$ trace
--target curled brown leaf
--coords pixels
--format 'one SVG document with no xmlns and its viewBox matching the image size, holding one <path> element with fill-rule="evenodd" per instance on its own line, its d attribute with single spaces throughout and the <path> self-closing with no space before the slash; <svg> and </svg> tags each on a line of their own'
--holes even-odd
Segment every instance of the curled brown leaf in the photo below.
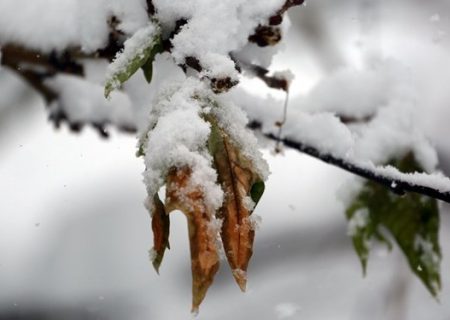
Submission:
<svg viewBox="0 0 450 320">
<path fill-rule="evenodd" d="M 210 285 L 212 284 L 214 276 L 219 267 L 219 257 L 216 245 L 216 236 L 214 230 L 211 226 L 211 221 L 214 215 L 205 203 L 203 190 L 198 186 L 191 184 L 191 169 L 187 167 L 181 168 L 172 168 L 167 176 L 166 193 L 166 208 L 167 212 L 174 210 L 180 210 L 187 216 L 190 245 L 192 276 L 192 292 L 193 296 L 192 305 L 192 311 L 196 312 L 199 306 L 203 300 Z"/>
<path fill-rule="evenodd" d="M 159 274 L 159 268 L 163 258 L 166 248 L 170 249 L 169 240 L 169 236 L 170 222 L 169 217 L 166 213 L 164 206 L 157 193 L 153 198 L 152 211 L 152 223 L 153 239 L 154 243 L 153 250 L 152 263 L 157 273 Z"/>
<path fill-rule="evenodd" d="M 238 147 L 233 143 L 225 132 L 212 121 L 212 132 L 210 142 L 210 149 L 213 155 L 214 161 L 220 182 L 225 193 L 225 198 L 224 203 L 217 215 L 222 221 L 221 235 L 226 255 L 234 277 L 241 290 L 245 292 L 247 279 L 246 273 L 250 259 L 253 253 L 253 244 L 255 234 L 250 215 L 252 214 L 254 203 L 251 197 L 251 191 L 253 186 L 259 179 L 252 166 L 251 162 L 242 155 Z"/>
</svg>

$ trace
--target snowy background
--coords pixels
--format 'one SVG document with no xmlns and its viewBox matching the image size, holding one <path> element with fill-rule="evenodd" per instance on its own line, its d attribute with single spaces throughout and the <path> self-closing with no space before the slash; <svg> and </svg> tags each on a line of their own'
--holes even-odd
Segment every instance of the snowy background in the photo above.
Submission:
<svg viewBox="0 0 450 320">
<path fill-rule="evenodd" d="M 102 140 L 90 128 L 79 135 L 68 133 L 65 128 L 56 132 L 46 120 L 47 114 L 41 100 L 7 71 L 0 70 L 0 319 L 186 319 L 190 317 L 190 267 L 186 222 L 182 214 L 174 215 L 171 230 L 171 250 L 167 253 L 159 277 L 155 273 L 147 256 L 152 240 L 149 216 L 144 207 L 145 188 L 142 182 L 143 162 L 135 156 L 136 138 L 115 132 L 109 140 Z M 444 258 L 442 267 L 443 291 L 438 304 L 409 270 L 404 259 L 396 249 L 389 255 L 384 248 L 376 248 L 369 261 L 368 275 L 364 280 L 359 262 L 346 232 L 343 206 L 335 196 L 350 175 L 298 153 L 286 151 L 284 156 L 273 156 L 268 149 L 265 154 L 272 171 L 265 193 L 256 212 L 263 220 L 256 237 L 254 255 L 249 268 L 249 290 L 245 295 L 240 292 L 226 267 L 221 269 L 202 306 L 198 319 L 437 319 L 450 319 L 450 209 L 442 204 L 441 244 Z M 296 102 L 307 101 L 309 94 L 318 84 L 344 70 L 359 70 L 373 61 L 391 59 L 401 63 L 416 91 L 416 114 L 418 123 L 438 150 L 442 167 L 450 169 L 449 121 L 450 84 L 450 2 L 437 0 L 429 1 L 349 1 L 314 0 L 290 12 L 292 26 L 283 52 L 275 58 L 274 69 L 290 68 L 296 75 L 292 89 L 291 108 L 301 107 Z M 323 93 L 342 103 L 348 98 L 330 89 Z M 251 91 L 260 93 L 263 87 L 255 79 L 247 83 Z M 357 99 L 363 101 L 367 92 L 363 91 Z"/>
</svg>

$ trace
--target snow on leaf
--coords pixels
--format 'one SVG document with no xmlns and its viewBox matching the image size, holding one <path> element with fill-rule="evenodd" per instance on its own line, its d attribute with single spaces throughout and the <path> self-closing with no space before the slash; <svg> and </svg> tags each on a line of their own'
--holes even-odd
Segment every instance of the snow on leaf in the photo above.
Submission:
<svg viewBox="0 0 450 320">
<path fill-rule="evenodd" d="M 142 136 L 138 144 L 145 161 L 146 169 L 144 176 L 149 197 L 153 197 L 165 183 L 166 189 L 165 210 L 158 210 L 161 215 L 177 209 L 184 212 L 188 220 L 191 253 L 193 284 L 193 311 L 195 312 L 204 298 L 218 267 L 220 242 L 221 238 L 234 276 L 242 290 L 245 290 L 247 268 L 252 252 L 254 233 L 259 221 L 250 215 L 264 190 L 264 182 L 268 174 L 267 166 L 256 145 L 256 141 L 246 128 L 247 120 L 241 110 L 216 98 L 210 87 L 199 79 L 187 78 L 182 82 L 168 85 L 152 107 L 148 124 L 148 132 Z M 165 250 L 163 236 L 168 234 L 161 225 L 156 230 L 155 239 L 154 260 L 158 265 L 159 252 Z M 163 224 L 162 218 L 157 216 L 154 221 Z"/>
<path fill-rule="evenodd" d="M 114 90 L 118 88 L 132 76 L 139 68 L 143 67 L 144 74 L 148 82 L 151 82 L 152 68 L 152 63 L 154 58 L 157 53 L 161 52 L 162 48 L 160 27 L 156 23 L 152 23 L 147 26 L 139 30 L 130 38 L 125 42 L 123 51 L 119 52 L 113 62 L 108 66 L 105 85 L 105 97 L 109 97 L 110 93 Z"/>
<path fill-rule="evenodd" d="M 212 127 L 209 143 L 209 148 L 213 156 L 216 169 L 218 173 L 218 178 L 225 193 L 225 198 L 224 203 L 218 213 L 218 218 L 223 220 L 221 232 L 222 239 L 226 255 L 230 266 L 233 271 L 233 275 L 242 291 L 245 291 L 247 278 L 246 273 L 249 261 L 252 255 L 252 250 L 255 232 L 250 218 L 255 204 L 260 198 L 264 189 L 262 180 L 255 171 L 253 164 L 241 154 L 240 150 L 233 142 L 228 135 L 217 123 L 216 119 L 210 117 L 210 122 Z M 251 210 L 248 204 L 249 200 L 252 202 Z"/>
<path fill-rule="evenodd" d="M 142 152 L 145 156 L 146 169 L 143 176 L 147 187 L 148 194 L 152 196 L 164 185 L 169 169 L 174 166 L 178 167 L 187 166 L 192 169 L 191 179 L 205 190 L 205 200 L 209 206 L 215 210 L 220 207 L 223 199 L 223 192 L 217 184 L 217 175 L 212 166 L 212 158 L 207 149 L 207 143 L 210 132 L 210 126 L 203 118 L 204 113 L 208 112 L 194 96 L 204 96 L 208 91 L 204 92 L 206 85 L 199 80 L 190 78 L 181 83 L 172 84 L 161 93 L 158 101 L 153 105 L 148 124 L 149 131 L 143 137 L 140 143 L 144 145 Z"/>
<path fill-rule="evenodd" d="M 399 196 L 392 193 L 386 188 L 373 182 L 366 182 L 361 191 L 347 210 L 346 214 L 352 226 L 352 236 L 355 249 L 365 270 L 370 249 L 369 244 L 374 238 L 383 241 L 387 241 L 379 231 L 382 226 L 389 232 L 405 255 L 412 270 L 422 281 L 434 297 L 440 292 L 440 269 L 441 253 L 438 241 L 439 219 L 439 212 L 436 200 L 419 194 L 409 193 L 403 196 Z M 421 170 L 411 153 L 402 159 L 393 163 L 400 170 L 404 172 L 412 172 Z"/>
</svg>

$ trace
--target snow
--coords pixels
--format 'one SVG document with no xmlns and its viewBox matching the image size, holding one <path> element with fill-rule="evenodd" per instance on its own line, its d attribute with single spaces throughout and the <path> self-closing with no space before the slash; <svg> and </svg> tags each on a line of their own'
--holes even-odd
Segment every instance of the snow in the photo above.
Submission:
<svg viewBox="0 0 450 320">
<path fill-rule="evenodd" d="M 212 166 L 212 158 L 207 149 L 207 143 L 210 132 L 210 126 L 201 116 L 203 112 L 199 101 L 194 97 L 206 90 L 205 85 L 198 80 L 191 78 L 181 83 L 173 84 L 164 91 L 149 117 L 149 131 L 144 140 L 145 161 L 146 167 L 144 178 L 149 195 L 154 195 L 165 182 L 165 177 L 171 167 L 181 167 L 186 166 L 192 169 L 192 173 L 190 181 L 192 188 L 199 186 L 204 191 L 206 204 L 213 212 L 221 206 L 223 199 L 223 192 L 216 182 L 218 176 Z"/>
<path fill-rule="evenodd" d="M 357 235 L 358 231 L 359 231 L 367 226 L 370 221 L 370 217 L 369 212 L 367 208 L 356 210 L 350 220 L 348 222 L 347 235 L 352 236 L 353 236 Z"/>
<path fill-rule="evenodd" d="M 262 222 L 262 218 L 260 215 L 253 213 L 252 213 L 248 219 L 249 219 L 252 230 L 256 231 L 260 229 Z"/>
<path fill-rule="evenodd" d="M 414 242 L 414 249 L 420 251 L 422 251 L 421 262 L 428 266 L 430 270 L 434 270 L 434 272 L 435 272 L 439 271 L 437 269 L 439 266 L 441 258 L 440 257 L 434 250 L 434 247 L 431 241 L 425 239 L 421 236 L 416 234 Z"/>
<path fill-rule="evenodd" d="M 284 0 L 259 0 L 257 4 L 242 0 L 229 2 L 217 3 L 212 7 L 210 1 L 202 0 L 191 0 L 173 1 L 169 2 L 162 0 L 155 0 L 154 4 L 157 11 L 157 17 L 163 26 L 171 26 L 178 19 L 182 17 L 189 19 L 188 23 L 174 39 L 174 47 L 173 54 L 176 61 L 183 63 L 186 56 L 197 56 L 201 58 L 204 53 L 215 53 L 223 55 L 244 46 L 247 42 L 247 37 L 251 34 L 258 24 L 266 22 L 269 16 L 282 7 Z"/>
<path fill-rule="evenodd" d="M 450 179 L 444 175 L 440 171 L 432 174 L 422 173 L 402 173 L 396 168 L 392 166 L 376 166 L 370 162 L 362 163 L 358 163 L 359 166 L 368 170 L 375 173 L 376 175 L 400 182 L 405 182 L 413 186 L 419 186 L 428 187 L 439 191 L 443 193 L 447 193 L 450 192 Z"/>
<path fill-rule="evenodd" d="M 233 61 L 226 56 L 214 53 L 206 53 L 201 57 L 202 67 L 206 69 L 200 74 L 201 77 L 205 76 L 211 79 L 215 78 L 217 79 L 221 79 L 229 77 L 231 81 L 238 82 L 238 73 L 236 69 Z"/>
<path fill-rule="evenodd" d="M 159 97 L 152 108 L 148 122 L 148 132 L 140 139 L 144 147 L 146 169 L 144 176 L 149 195 L 156 193 L 165 182 L 165 177 L 171 167 L 179 167 L 187 166 L 192 169 L 191 183 L 195 186 L 200 186 L 205 193 L 205 199 L 208 206 L 215 210 L 221 206 L 223 199 L 223 193 L 217 182 L 217 176 L 212 164 L 212 158 L 207 147 L 207 142 L 211 131 L 210 123 L 205 120 L 206 115 L 213 115 L 217 120 L 219 125 L 230 137 L 233 143 L 237 144 L 242 155 L 251 162 L 256 172 L 262 180 L 266 180 L 269 173 L 268 167 L 258 148 L 256 139 L 245 127 L 247 119 L 242 111 L 232 104 L 220 99 L 214 100 L 215 96 L 206 84 L 197 79 L 190 77 L 178 83 L 167 83 L 167 87 L 163 88 Z"/>
<path fill-rule="evenodd" d="M 252 212 L 255 206 L 255 204 L 251 197 L 247 196 L 242 199 L 242 200 L 244 208 L 250 212 Z"/>
<path fill-rule="evenodd" d="M 154 4 L 157 11 L 157 17 L 165 30 L 172 29 L 177 19 L 184 18 L 190 20 L 174 38 L 172 54 L 177 64 L 183 64 L 186 57 L 192 56 L 198 58 L 202 66 L 210 73 L 215 76 L 222 76 L 224 72 L 231 78 L 236 78 L 236 71 L 231 67 L 233 63 L 227 55 L 231 52 L 242 49 L 248 42 L 248 38 L 259 24 L 265 23 L 270 16 L 283 6 L 285 0 L 261 0 L 256 3 L 243 0 L 216 3 L 212 6 L 209 0 L 186 0 L 176 1 L 154 0 Z M 215 71 L 216 61 L 221 60 L 221 69 Z M 222 69 L 226 64 L 230 67 Z"/>
<path fill-rule="evenodd" d="M 248 64 L 254 64 L 265 68 L 269 68 L 273 61 L 275 55 L 286 48 L 285 42 L 281 41 L 273 46 L 259 47 L 256 43 L 249 42 L 244 46 L 238 50 L 232 52 L 233 56 L 239 61 Z M 291 24 L 289 16 L 285 14 L 282 24 L 280 25 L 281 33 L 282 37 L 286 35 Z M 245 73 L 245 69 L 243 73 L 247 76 L 252 77 L 252 75 Z"/>
<path fill-rule="evenodd" d="M 313 115 L 303 112 L 295 113 L 289 110 L 287 116 L 287 120 L 283 128 L 283 134 L 282 138 L 292 139 L 294 141 L 299 141 L 315 147 L 323 154 L 327 153 L 339 157 L 346 157 L 352 150 L 354 140 L 351 131 L 336 117 L 332 114 L 328 113 L 322 113 Z"/>
<path fill-rule="evenodd" d="M 156 250 L 155 252 L 154 248 L 151 248 L 148 252 L 149 261 L 154 262 L 157 256 Z"/>
<path fill-rule="evenodd" d="M 376 164 L 382 164 L 394 159 L 398 159 L 402 157 L 410 151 L 413 151 L 415 156 L 426 172 L 434 172 L 438 162 L 436 152 L 420 130 L 415 126 L 415 122 L 411 117 L 410 105 L 401 103 L 381 108 L 375 118 L 361 130 L 359 135 L 355 140 L 355 159 L 369 160 Z"/>
<path fill-rule="evenodd" d="M 165 87 L 167 83 L 178 83 L 185 80 L 185 75 L 181 69 L 173 62 L 173 60 L 168 53 L 157 54 L 153 64 L 153 73 L 152 80 L 150 84 L 147 83 L 142 72 L 138 72 L 123 85 L 123 90 L 129 97 L 132 102 L 132 106 L 135 111 L 136 117 L 136 126 L 140 134 L 144 134 L 145 131 L 148 131 L 148 116 L 152 107 L 152 103 Z M 101 74 L 101 81 L 104 81 L 104 69 Z"/>
<path fill-rule="evenodd" d="M 225 98 L 219 96 L 217 99 L 219 106 L 218 108 L 212 108 L 211 112 L 217 119 L 220 125 L 230 136 L 233 142 L 237 144 L 242 155 L 252 163 L 256 172 L 263 181 L 267 180 L 270 173 L 269 168 L 260 151 L 256 137 L 246 128 L 248 121 L 247 117 L 243 111 Z"/>
<path fill-rule="evenodd" d="M 107 92 L 117 89 L 121 86 L 122 82 L 120 79 L 120 74 L 129 73 L 128 69 L 134 60 L 137 59 L 141 60 L 145 58 L 145 52 L 153 47 L 158 40 L 158 35 L 160 32 L 159 26 L 154 23 L 151 23 L 140 29 L 131 37 L 124 42 L 124 49 L 116 55 L 115 59 L 108 67 L 106 73 L 106 79 L 105 83 L 110 85 L 112 87 Z"/>
<path fill-rule="evenodd" d="M 390 165 L 384 166 L 376 166 L 371 162 L 357 161 L 348 158 L 348 162 L 362 169 L 372 172 L 375 176 L 384 178 L 392 181 L 390 186 L 393 188 L 397 187 L 400 182 L 404 183 L 410 186 L 418 186 L 427 187 L 443 193 L 450 193 L 450 179 L 439 171 L 437 171 L 431 174 L 425 173 L 405 173 L 401 172 L 396 168 Z M 336 196 L 345 206 L 349 205 L 363 185 L 363 179 L 354 177 L 342 184 L 342 186 L 338 190 Z"/>
<path fill-rule="evenodd" d="M 360 119 L 374 114 L 378 108 L 386 103 L 391 95 L 396 82 L 395 71 L 395 62 L 387 62 L 375 68 L 362 69 L 350 68 L 341 68 L 326 78 L 321 81 L 310 91 L 305 99 L 300 102 L 304 110 L 317 113 L 326 111 L 333 112 L 342 116 Z"/>
<path fill-rule="evenodd" d="M 450 192 L 450 179 L 435 171 L 438 161 L 436 151 L 416 125 L 417 119 L 411 116 L 417 101 L 415 86 L 410 80 L 410 73 L 398 62 L 391 59 L 382 62 L 376 67 L 371 67 L 366 71 L 338 70 L 328 78 L 317 84 L 308 95 L 291 99 L 287 115 L 287 120 L 283 127 L 282 138 L 301 143 L 315 148 L 323 155 L 329 155 L 385 178 L 405 182 L 411 185 L 419 185 L 429 187 L 444 192 Z M 269 96 L 265 98 L 254 96 L 241 89 L 236 89 L 228 94 L 229 98 L 245 110 L 251 120 L 256 120 L 262 124 L 262 133 L 278 135 L 278 128 L 273 119 L 281 119 L 283 102 Z M 416 159 L 427 173 L 434 174 L 414 173 L 405 174 L 390 166 L 384 166 L 388 161 L 402 157 L 412 150 Z M 336 114 L 325 111 L 332 111 L 345 116 L 353 116 L 358 119 L 371 115 L 371 119 L 365 123 L 346 126 Z M 362 101 L 371 101 L 367 103 L 358 104 Z"/>
<path fill-rule="evenodd" d="M 414 240 L 414 250 L 422 253 L 419 258 L 421 263 L 426 266 L 430 273 L 439 274 L 440 270 L 441 257 L 435 252 L 434 247 L 432 242 L 428 240 L 423 238 L 422 236 L 417 234 Z M 430 282 L 435 292 L 440 292 L 440 285 L 434 280 Z"/>
<path fill-rule="evenodd" d="M 54 103 L 51 109 L 51 113 L 60 110 L 64 111 L 71 123 L 110 123 L 120 127 L 126 127 L 133 128 L 135 125 L 135 117 L 129 97 L 123 93 L 117 92 L 113 93 L 110 100 L 106 100 L 103 95 L 103 86 L 77 77 L 65 75 L 59 75 L 46 81 L 46 84 L 52 89 L 59 93 L 58 103 Z"/>
<path fill-rule="evenodd" d="M 0 44 L 15 43 L 29 48 L 47 52 L 54 50 L 61 51 L 67 48 L 78 47 L 85 52 L 92 52 L 106 45 L 108 40 L 109 28 L 107 22 L 111 16 L 117 16 L 121 22 L 117 28 L 127 34 L 131 34 L 144 25 L 148 20 L 144 7 L 144 0 L 105 0 L 89 1 L 67 0 L 35 0 L 31 1 L 23 0 L 1 0 L 0 5 Z"/>
<path fill-rule="evenodd" d="M 415 84 L 410 81 L 411 75 L 403 65 L 394 59 L 374 59 L 367 66 L 338 68 L 328 77 L 324 78 L 306 95 L 292 98 L 281 137 L 314 147 L 322 154 L 331 155 L 372 171 L 379 175 L 412 183 L 420 183 L 447 192 L 450 188 L 449 180 L 440 175 L 402 174 L 393 168 L 381 166 L 391 159 L 400 157 L 411 149 L 426 172 L 434 172 L 437 165 L 437 155 L 432 146 L 415 125 L 416 120 L 410 116 L 417 99 Z M 102 1 L 94 3 L 69 1 L 37 0 L 20 10 L 11 10 L 17 6 L 17 1 L 5 0 L 0 5 L 0 43 L 15 42 L 44 51 L 80 46 L 83 51 L 90 52 L 105 45 L 108 35 L 107 20 L 114 15 L 119 19 L 118 29 L 126 34 L 125 48 L 108 68 L 106 78 L 118 87 L 119 81 L 114 76 L 124 70 L 133 58 L 142 54 L 147 42 L 159 31 L 157 26 L 148 23 L 144 1 Z M 233 62 L 228 55 L 232 52 L 237 57 L 251 63 L 269 64 L 273 55 L 279 48 L 261 49 L 261 56 L 253 54 L 259 49 L 248 43 L 248 37 L 258 25 L 266 23 L 268 18 L 284 4 L 283 0 L 261 0 L 257 4 L 241 0 L 212 5 L 206 0 L 165 1 L 155 0 L 156 16 L 166 36 L 179 18 L 189 19 L 173 39 L 170 55 L 176 64 L 183 64 L 186 57 L 193 56 L 199 59 L 202 69 L 199 75 L 192 74 L 184 80 L 190 87 L 197 79 L 230 78 L 233 82 L 239 79 Z M 175 98 L 170 115 L 153 106 L 143 106 L 137 111 L 131 105 L 127 92 L 116 94 L 111 102 L 101 101 L 98 95 L 99 87 L 67 76 L 59 76 L 47 82 L 51 87 L 61 92 L 60 106 L 72 122 L 105 122 L 133 127 L 150 128 L 156 124 L 154 135 L 148 141 L 155 150 L 174 150 L 167 158 L 148 160 L 147 181 L 155 191 L 162 184 L 161 177 L 168 168 L 162 166 L 163 159 L 170 165 L 182 163 L 199 166 L 213 187 L 215 179 L 204 170 L 211 164 L 206 151 L 199 147 L 209 134 L 208 124 L 201 118 L 201 106 L 188 110 L 182 106 L 186 96 Z M 213 108 L 212 112 L 242 150 L 244 155 L 252 161 L 261 177 L 267 178 L 269 171 L 258 150 L 257 141 L 244 127 L 248 121 L 240 109 L 244 107 L 250 119 L 260 121 L 264 133 L 279 134 L 276 122 L 282 118 L 281 101 L 271 98 L 254 97 L 239 89 L 216 99 L 221 108 Z M 184 122 L 183 129 L 196 132 L 185 136 L 181 133 L 172 140 L 166 137 L 181 131 L 168 125 L 173 120 Z M 368 122 L 356 125 L 347 125 L 341 121 L 341 116 Z M 60 32 L 49 35 L 43 32 L 45 25 L 57 25 Z M 153 114 L 148 123 L 141 124 L 142 115 L 149 112 Z M 156 142 L 156 137 L 172 148 L 166 149 Z M 436 23 L 442 19 L 435 13 L 429 20 Z M 41 15 L 33 14 L 42 7 L 48 9 Z M 284 32 L 289 25 L 289 19 L 285 19 L 282 26 Z M 287 72 L 273 74 L 293 79 Z M 152 171 L 151 160 L 157 163 Z M 216 205 L 220 196 L 211 201 Z M 156 62 L 155 69 L 162 62 Z"/>
</svg>

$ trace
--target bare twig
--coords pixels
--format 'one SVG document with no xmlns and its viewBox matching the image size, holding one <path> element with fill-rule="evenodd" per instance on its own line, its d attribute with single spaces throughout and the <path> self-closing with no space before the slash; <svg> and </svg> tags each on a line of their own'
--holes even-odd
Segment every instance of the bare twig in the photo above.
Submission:
<svg viewBox="0 0 450 320">
<path fill-rule="evenodd" d="M 283 127 L 286 122 L 287 118 L 287 113 L 289 97 L 289 92 L 290 91 L 286 90 L 285 103 L 284 101 L 282 120 L 277 122 L 276 123 L 276 124 L 279 128 L 277 136 L 279 138 L 276 144 L 275 150 L 276 152 L 280 152 L 281 150 L 280 146 L 281 142 L 280 139 L 282 136 Z"/>
</svg>

